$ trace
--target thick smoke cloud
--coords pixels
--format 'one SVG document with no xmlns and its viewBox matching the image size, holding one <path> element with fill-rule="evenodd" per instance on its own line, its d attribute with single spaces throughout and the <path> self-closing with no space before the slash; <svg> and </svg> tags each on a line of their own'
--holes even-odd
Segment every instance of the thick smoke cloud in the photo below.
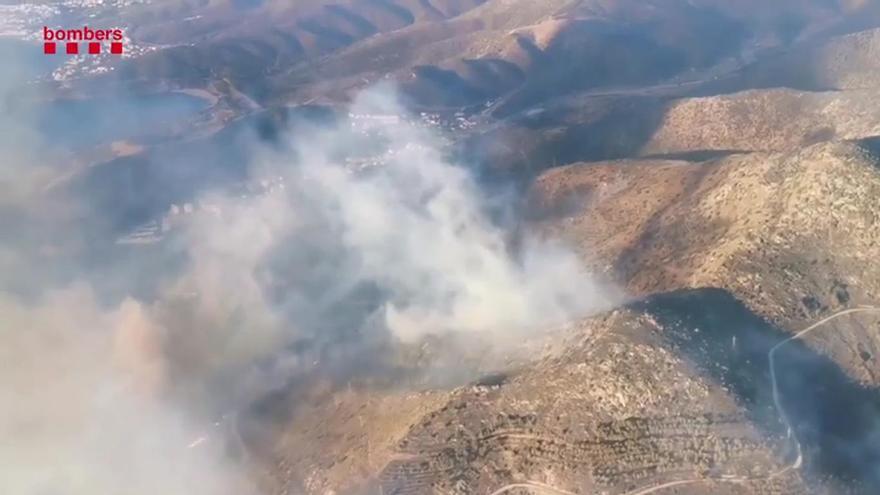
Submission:
<svg viewBox="0 0 880 495">
<path fill-rule="evenodd" d="M 293 210 L 330 227 L 333 244 L 343 249 L 346 269 L 337 271 L 334 278 L 347 279 L 346 286 L 374 283 L 386 297 L 380 310 L 385 324 L 395 337 L 408 341 L 429 334 L 459 333 L 488 335 L 500 341 L 519 338 L 521 332 L 559 323 L 599 307 L 604 302 L 597 285 L 584 273 L 574 255 L 557 246 L 529 238 L 514 248 L 507 233 L 488 218 L 480 190 L 465 169 L 446 162 L 426 132 L 406 123 L 381 124 L 372 129 L 385 146 L 374 169 L 357 172 L 333 164 L 333 148 L 351 149 L 352 140 L 339 130 L 317 138 L 317 145 L 302 147 L 293 187 Z M 403 115 L 403 111 L 383 92 L 364 94 L 351 108 L 354 115 Z"/>
<path fill-rule="evenodd" d="M 161 289 L 148 299 L 123 293 L 97 298 L 86 267 L 65 261 L 64 250 L 74 248 L 62 241 L 51 249 L 59 270 L 75 274 L 73 283 L 44 282 L 25 296 L 11 290 L 0 295 L 0 435 L 0 464 L 9 475 L 0 476 L 0 493 L 252 493 L 245 468 L 225 453 L 223 426 L 254 401 L 303 373 L 365 372 L 389 359 L 395 346 L 417 344 L 430 337 L 500 353 L 549 328 L 608 306 L 611 292 L 585 274 L 574 254 L 554 243 L 529 236 L 493 221 L 480 188 L 464 168 L 447 160 L 436 136 L 407 120 L 387 87 L 362 94 L 349 110 L 359 124 L 291 129 L 285 146 L 254 146 L 251 183 L 223 188 L 194 198 L 191 205 L 169 206 L 161 250 L 180 255 L 186 261 L 155 275 Z M 24 285 L 34 254 L 46 247 L 23 241 L 3 241 L 4 264 L 13 268 L 0 274 L 2 289 Z M 10 148 L 4 167 L 4 181 L 30 161 Z M 15 198 L 13 210 L 41 209 L 45 194 Z M 47 212 L 78 210 L 85 198 L 67 198 L 67 208 L 48 208 Z M 126 278 L 145 275 L 137 266 L 121 271 Z M 74 225 L 63 235 L 77 238 Z"/>
<path fill-rule="evenodd" d="M 207 444 L 198 449 L 187 449 L 187 444 L 199 428 L 186 414 L 154 395 L 164 369 L 151 326 L 137 304 L 130 301 L 112 312 L 101 309 L 88 288 L 79 286 L 48 294 L 37 307 L 6 298 L 0 301 L 4 321 L 0 334 L 0 359 L 2 371 L 0 394 L 0 438 L 0 463 L 3 467 L 0 488 L 6 494 L 71 493 L 183 494 L 188 493 L 246 494 L 252 491 L 245 478 L 224 456 L 219 444 Z"/>
</svg>

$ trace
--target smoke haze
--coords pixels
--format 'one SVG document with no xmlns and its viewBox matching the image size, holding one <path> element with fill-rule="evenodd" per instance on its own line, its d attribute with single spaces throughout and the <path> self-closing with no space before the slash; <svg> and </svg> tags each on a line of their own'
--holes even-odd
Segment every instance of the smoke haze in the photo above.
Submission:
<svg viewBox="0 0 880 495">
<path fill-rule="evenodd" d="M 124 292 L 98 297 L 88 267 L 78 265 L 72 251 L 83 248 L 75 223 L 47 235 L 15 236 L 39 210 L 40 226 L 63 226 L 70 211 L 79 211 L 88 198 L 41 194 L 38 188 L 15 195 L 14 179 L 35 167 L 35 161 L 12 140 L 4 140 L 2 202 L 6 219 L 0 287 L 0 430 L 5 441 L 0 446 L 0 492 L 13 494 L 70 493 L 254 493 L 243 466 L 226 456 L 223 427 L 230 417 L 300 373 L 345 370 L 367 363 L 381 363 L 394 345 L 419 343 L 426 338 L 448 339 L 501 352 L 546 329 L 607 307 L 613 295 L 584 272 L 574 254 L 557 244 L 516 232 L 515 226 L 497 224 L 488 213 L 482 191 L 466 169 L 447 160 L 436 136 L 407 120 L 389 88 L 377 88 L 360 96 L 349 109 L 352 116 L 369 116 L 361 124 L 291 129 L 289 139 L 274 147 L 253 144 L 248 193 L 235 184 L 205 193 L 185 207 L 168 205 L 166 236 L 159 248 L 185 260 L 148 274 L 158 280 L 158 290 L 150 299 Z M 115 286 L 132 287 L 155 266 L 135 263 L 113 276 L 129 279 Z M 71 275 L 60 279 L 31 277 L 39 264 Z M 11 115 L 0 127 L 21 126 Z M 112 244 L 113 238 L 87 242 Z"/>
</svg>

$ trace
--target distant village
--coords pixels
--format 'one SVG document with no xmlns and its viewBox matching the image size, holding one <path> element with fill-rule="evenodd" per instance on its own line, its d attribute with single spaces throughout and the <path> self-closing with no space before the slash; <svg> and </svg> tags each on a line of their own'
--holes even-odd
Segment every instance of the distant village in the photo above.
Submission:
<svg viewBox="0 0 880 495">
<path fill-rule="evenodd" d="M 438 113 L 421 112 L 413 118 L 394 114 L 370 114 L 348 113 L 349 127 L 358 134 L 370 135 L 397 125 L 405 124 L 420 129 L 430 129 L 439 141 L 439 146 L 444 147 L 453 143 L 450 134 L 471 129 L 477 124 L 462 112 L 457 112 L 449 116 L 444 116 Z M 198 213 L 222 215 L 221 206 L 200 200 L 195 202 L 186 202 L 170 205 L 165 214 L 160 218 L 149 221 L 137 227 L 127 234 L 117 239 L 116 243 L 120 245 L 147 245 L 159 242 L 170 232 Z M 380 167 L 400 153 L 423 146 L 417 143 L 405 143 L 402 148 L 389 147 L 372 153 L 345 157 L 343 163 L 348 172 L 354 174 L 361 173 L 376 167 Z M 252 183 L 239 184 L 232 187 L 230 194 L 241 199 L 272 193 L 285 188 L 284 178 L 279 176 L 271 179 L 265 179 Z"/>
</svg>

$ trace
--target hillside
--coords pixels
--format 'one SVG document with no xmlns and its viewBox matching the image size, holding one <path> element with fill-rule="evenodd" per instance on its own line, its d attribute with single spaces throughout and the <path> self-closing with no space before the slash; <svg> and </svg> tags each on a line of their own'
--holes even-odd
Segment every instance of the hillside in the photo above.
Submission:
<svg viewBox="0 0 880 495">
<path fill-rule="evenodd" d="M 0 389 L 19 394 L 0 406 L 0 427 L 14 442 L 0 442 L 0 457 L 17 475 L 0 479 L 0 493 L 276 495 L 874 495 L 880 492 L 880 105 L 880 2 L 868 0 L 56 0 L 0 1 L 0 34 L 14 33 L 42 62 L 0 83 L 4 167 L 0 215 L 8 234 L 0 242 L 0 307 L 11 315 L 10 331 L 0 331 L 0 351 L 9 349 Z M 126 32 L 125 57 L 56 57 L 47 65 L 37 33 L 43 24 L 119 26 Z"/>
<path fill-rule="evenodd" d="M 792 44 L 744 54 L 736 64 L 729 60 L 709 69 L 683 74 L 658 82 L 565 91 L 551 84 L 553 93 L 526 98 L 524 89 L 513 92 L 483 113 L 492 124 L 467 136 L 467 152 L 496 172 L 528 177 L 546 167 L 575 162 L 644 157 L 698 160 L 744 151 L 794 151 L 813 144 L 831 141 L 859 141 L 873 138 L 879 134 L 876 103 L 877 28 L 841 35 L 844 25 L 854 29 L 874 22 L 875 11 L 868 9 L 858 23 L 807 30 Z"/>
<path fill-rule="evenodd" d="M 868 23 L 861 31 L 819 38 L 813 42 L 797 48 L 785 51 L 756 62 L 726 84 L 719 85 L 725 90 L 735 86 L 750 88 L 763 88 L 783 86 L 812 91 L 835 90 L 857 90 L 877 87 L 880 82 L 878 75 L 877 53 L 880 46 L 880 30 L 870 23 L 871 15 L 862 20 Z"/>
<path fill-rule="evenodd" d="M 685 288 L 713 287 L 727 289 L 754 311 L 792 331 L 836 310 L 875 302 L 880 291 L 880 276 L 871 260 L 880 255 L 877 225 L 880 215 L 875 199 L 880 192 L 880 174 L 875 156 L 852 144 L 826 143 L 787 153 L 742 154 L 703 163 L 634 161 L 567 166 L 547 172 L 536 181 L 537 201 L 548 210 L 548 218 L 538 223 L 576 242 L 597 266 L 606 267 L 635 294 L 649 294 Z M 875 320 L 863 318 L 809 337 L 810 344 L 828 354 L 857 381 L 878 386 L 874 357 L 880 344 L 870 327 Z"/>
<path fill-rule="evenodd" d="M 642 155 L 674 154 L 709 150 L 726 151 L 762 151 L 785 150 L 794 151 L 812 144 L 833 140 L 860 140 L 880 135 L 880 108 L 875 97 L 876 91 L 868 89 L 833 92 L 806 92 L 784 89 L 754 90 L 722 96 L 683 99 L 671 102 L 653 134 L 640 151 Z"/>
<path fill-rule="evenodd" d="M 879 483 L 873 461 L 880 453 L 870 439 L 880 410 L 876 314 L 846 314 L 780 350 L 776 357 L 778 390 L 805 459 L 800 467 L 773 396 L 767 357 L 791 333 L 848 308 L 876 302 L 880 276 L 872 262 L 878 255 L 880 173 L 877 156 L 854 143 L 823 143 L 788 152 L 738 154 L 709 161 L 637 160 L 575 164 L 551 169 L 536 179 L 528 202 L 532 228 L 575 244 L 592 270 L 620 281 L 634 300 L 606 314 L 572 323 L 529 344 L 531 360 L 483 369 L 483 378 L 459 387 L 414 386 L 386 391 L 374 381 L 354 378 L 343 388 L 318 380 L 269 409 L 282 416 L 271 433 L 252 437 L 252 447 L 269 466 L 262 480 L 275 493 L 498 493 L 517 488 L 528 492 L 645 494 L 675 487 L 683 494 L 738 494 L 873 493 Z M 473 345 L 467 352 L 478 356 L 482 351 Z"/>
<path fill-rule="evenodd" d="M 273 458 L 279 466 L 276 493 L 302 490 L 306 493 L 351 492 L 408 494 L 449 493 L 494 493 L 518 487 L 554 493 L 628 493 L 681 481 L 688 493 L 780 494 L 809 493 L 799 475 L 785 467 L 784 442 L 774 434 L 773 413 L 767 410 L 765 377 L 757 375 L 744 379 L 761 392 L 753 397 L 752 410 L 739 405 L 720 379 L 705 379 L 692 374 L 699 361 L 698 353 L 687 355 L 674 348 L 674 334 L 684 337 L 693 328 L 677 323 L 684 315 L 660 316 L 661 303 L 644 314 L 641 309 L 623 310 L 572 325 L 535 363 L 523 369 L 487 378 L 449 392 L 398 393 L 359 388 L 324 395 L 296 414 L 274 448 Z M 722 296 L 719 305 L 744 313 L 734 300 Z M 767 422 L 757 429 L 748 419 L 755 414 Z M 301 454 L 298 445 L 316 445 L 309 457 Z M 361 435 L 360 422 L 372 425 Z M 331 419 L 314 425 L 314 417 Z M 659 320 L 649 315 L 656 308 Z"/>
<path fill-rule="evenodd" d="M 592 88 L 654 83 L 678 76 L 690 76 L 735 61 L 744 54 L 777 48 L 827 32 L 850 32 L 878 20 L 875 10 L 867 5 L 853 6 L 813 0 L 806 2 L 753 2 L 733 4 L 716 0 L 656 0 L 648 3 L 634 0 L 557 0 L 539 3 L 520 0 L 347 0 L 252 1 L 214 0 L 207 2 L 165 0 L 97 10 L 83 21 L 95 23 L 122 23 L 132 41 L 147 48 L 143 55 L 125 60 L 109 78 L 129 86 L 206 88 L 224 78 L 253 98 L 266 103 L 301 102 L 316 98 L 343 99 L 353 90 L 389 75 L 401 82 L 416 103 L 427 106 L 471 105 L 509 97 L 508 108 L 533 104 L 549 97 Z"/>
</svg>

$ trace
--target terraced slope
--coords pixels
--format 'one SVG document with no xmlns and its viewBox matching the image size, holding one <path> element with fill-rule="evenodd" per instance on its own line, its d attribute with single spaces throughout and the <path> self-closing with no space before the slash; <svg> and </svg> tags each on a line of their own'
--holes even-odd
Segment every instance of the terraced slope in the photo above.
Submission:
<svg viewBox="0 0 880 495">
<path fill-rule="evenodd" d="M 332 422 L 315 430 L 293 420 L 276 453 L 287 474 L 281 478 L 279 492 L 298 485 L 308 493 L 351 490 L 353 481 L 360 478 L 363 493 L 410 494 L 451 493 L 498 493 L 519 487 L 552 493 L 629 493 L 678 482 L 690 493 L 778 494 L 810 493 L 797 473 L 787 468 L 783 442 L 773 434 L 771 412 L 764 432 L 749 420 L 751 413 L 717 382 L 694 375 L 695 357 L 677 353 L 658 322 L 636 309 L 619 311 L 577 324 L 544 358 L 520 372 L 489 379 L 448 392 L 380 398 L 388 393 L 341 392 L 327 396 L 319 406 L 310 406 L 307 413 L 351 418 Z M 331 438 L 338 461 L 317 464 L 297 455 L 295 445 L 309 444 L 322 451 Z M 357 419 L 368 422 L 369 440 L 349 432 L 358 430 Z M 408 413 L 417 404 L 431 407 L 414 416 Z M 398 404 L 386 414 L 379 413 L 393 402 Z M 760 381 L 756 374 L 754 386 L 764 388 Z M 682 325 L 682 335 L 694 329 Z"/>
</svg>

